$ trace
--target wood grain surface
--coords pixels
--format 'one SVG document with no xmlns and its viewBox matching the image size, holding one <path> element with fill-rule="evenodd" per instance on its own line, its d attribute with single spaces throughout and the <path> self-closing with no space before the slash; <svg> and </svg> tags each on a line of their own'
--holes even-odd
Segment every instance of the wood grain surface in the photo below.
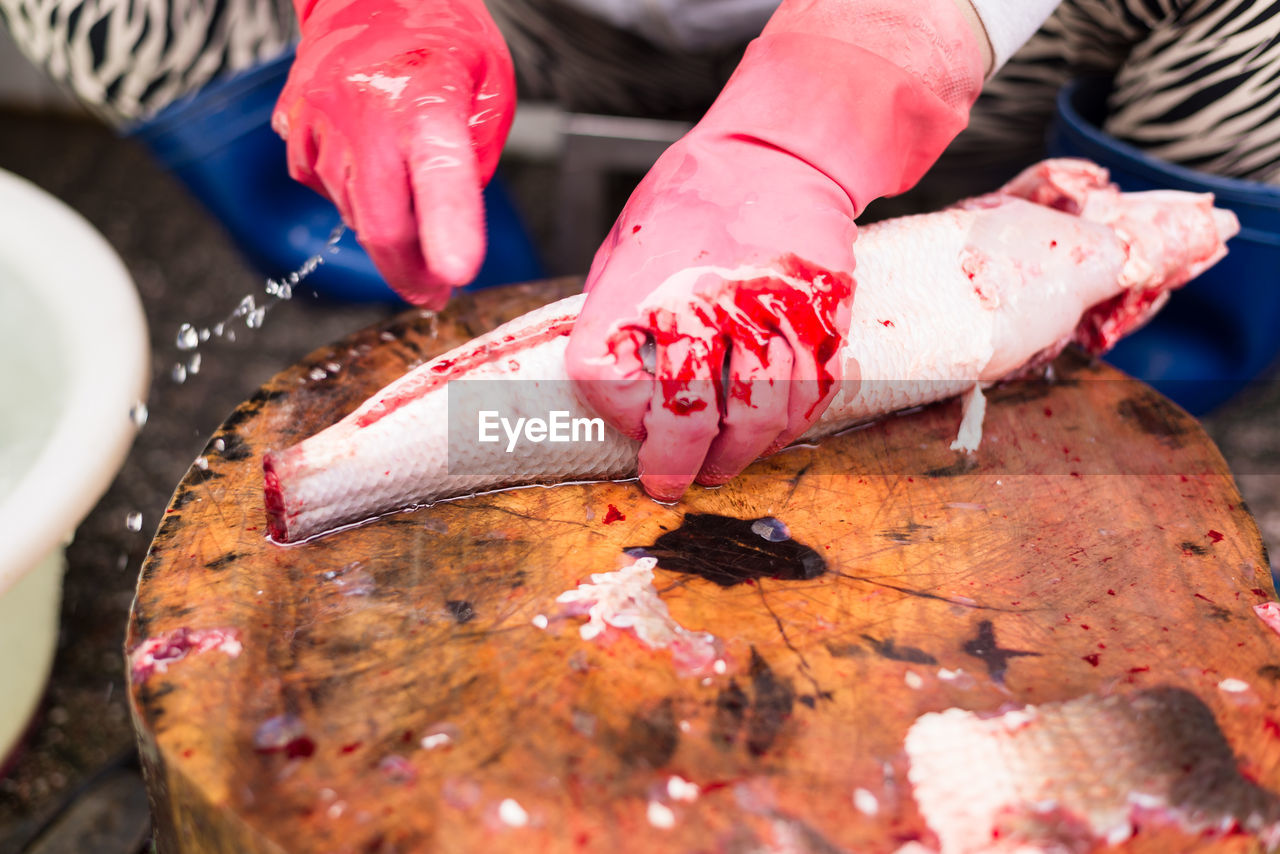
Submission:
<svg viewBox="0 0 1280 854">
<path fill-rule="evenodd" d="M 1150 389 L 1075 354 L 1058 359 L 1056 382 L 1028 381 L 991 390 L 983 447 L 971 458 L 950 450 L 961 408 L 949 401 L 772 457 L 720 490 L 693 489 L 676 507 L 650 502 L 633 482 L 516 489 L 397 514 L 299 546 L 279 547 L 265 538 L 260 456 L 327 426 L 408 367 L 580 285 L 564 280 L 466 295 L 438 318 L 411 311 L 386 327 L 365 330 L 281 373 L 232 414 L 179 486 L 141 573 L 127 644 L 168 649 L 152 667 L 135 652 L 130 692 L 162 852 L 655 851 L 894 851 L 908 840 L 931 840 L 907 785 L 903 735 L 919 715 L 952 707 L 983 711 L 1175 684 L 1207 703 L 1250 779 L 1280 791 L 1280 640 L 1251 611 L 1274 595 L 1258 533 L 1219 454 L 1195 421 Z M 588 641 L 555 598 L 595 574 L 630 562 L 623 550 L 647 546 L 661 558 L 655 582 L 675 621 L 722 643 L 723 672 L 692 674 L 620 629 Z M 1204 840 L 1156 826 L 1142 828 L 1127 851 L 1257 850 L 1248 835 Z M 794 549 L 786 554 L 753 545 L 740 527 L 767 516 L 786 524 Z M 854 806 L 858 788 L 875 795 L 876 810 Z M 682 780 L 698 785 L 698 796 L 682 799 Z M 1223 691 L 1227 678 L 1246 683 L 1245 691 Z"/>
</svg>

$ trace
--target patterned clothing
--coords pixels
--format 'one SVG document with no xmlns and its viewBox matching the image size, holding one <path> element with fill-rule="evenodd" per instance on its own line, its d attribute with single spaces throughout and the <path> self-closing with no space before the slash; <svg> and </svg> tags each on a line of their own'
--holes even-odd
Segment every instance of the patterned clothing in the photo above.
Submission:
<svg viewBox="0 0 1280 854">
<path fill-rule="evenodd" d="M 1105 129 L 1164 159 L 1219 174 L 1280 184 L 1280 0 L 1064 0 L 1039 32 L 988 83 L 973 112 L 970 125 L 944 157 L 939 170 L 981 172 L 974 165 L 1025 162 L 1038 156 L 1057 90 L 1072 77 L 1099 74 L 1115 77 Z M 295 35 L 295 24 L 288 0 L 0 0 L 0 15 L 27 54 L 108 121 L 118 125 L 143 118 L 214 79 L 277 55 Z M 695 119 L 714 98 L 741 56 L 741 48 L 677 53 L 583 13 L 581 0 L 486 0 L 512 51 L 523 96 L 556 100 L 571 110 Z"/>
</svg>

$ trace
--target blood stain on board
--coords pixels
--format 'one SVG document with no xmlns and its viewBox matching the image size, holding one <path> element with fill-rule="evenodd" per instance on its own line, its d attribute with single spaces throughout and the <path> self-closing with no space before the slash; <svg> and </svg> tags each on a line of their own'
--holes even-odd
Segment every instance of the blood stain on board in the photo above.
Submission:
<svg viewBox="0 0 1280 854">
<path fill-rule="evenodd" d="M 791 538 L 784 524 L 772 517 L 741 519 L 713 514 L 689 513 L 684 516 L 681 526 L 658 537 L 652 545 L 628 548 L 626 552 L 634 556 L 651 556 L 657 559 L 659 568 L 701 577 L 723 587 L 729 587 L 763 578 L 786 580 L 813 580 L 827 571 L 826 561 L 817 551 Z"/>
</svg>

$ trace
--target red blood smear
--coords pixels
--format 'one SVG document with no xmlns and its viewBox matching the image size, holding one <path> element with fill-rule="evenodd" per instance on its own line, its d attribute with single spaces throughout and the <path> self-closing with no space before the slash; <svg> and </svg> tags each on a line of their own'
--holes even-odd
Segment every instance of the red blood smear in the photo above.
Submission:
<svg viewBox="0 0 1280 854">
<path fill-rule="evenodd" d="M 637 224 L 637 225 L 633 226 L 632 230 L 632 234 L 640 233 L 642 226 Z"/>
<path fill-rule="evenodd" d="M 288 542 L 287 521 L 285 507 L 279 477 L 275 469 L 273 454 L 267 454 L 264 458 L 264 503 L 268 518 L 268 535 L 274 540 L 281 542 Z"/>
<path fill-rule="evenodd" d="M 302 736 L 288 742 L 284 747 L 283 750 L 287 758 L 309 758 L 314 754 L 316 746 L 314 741 L 310 737 Z"/>
<path fill-rule="evenodd" d="M 1207 536 L 1215 543 L 1221 542 L 1224 538 L 1224 534 L 1212 529 L 1207 532 Z"/>
<path fill-rule="evenodd" d="M 1252 588 L 1251 592 L 1261 597 L 1265 598 L 1269 597 L 1266 591 L 1260 588 Z"/>
<path fill-rule="evenodd" d="M 1263 726 L 1266 732 L 1273 737 L 1280 738 L 1280 723 L 1269 717 L 1265 717 Z"/>
<path fill-rule="evenodd" d="M 700 396 L 687 397 L 681 394 L 696 380 L 711 380 L 719 397 L 725 390 L 719 388 L 720 367 L 726 355 L 726 344 L 751 353 L 759 364 L 768 365 L 768 343 L 778 332 L 789 329 L 799 350 L 812 354 L 817 368 L 817 397 L 806 416 L 811 418 L 818 403 L 825 399 L 836 380 L 833 363 L 844 340 L 837 323 L 837 313 L 852 298 L 854 287 L 851 275 L 824 269 L 790 253 L 777 259 L 776 265 L 782 276 L 807 283 L 811 287 L 801 288 L 776 275 L 733 283 L 728 304 L 697 305 L 701 327 L 716 330 L 721 334 L 711 341 L 703 341 L 678 327 L 678 318 L 665 309 L 654 309 L 645 320 L 659 349 L 669 353 L 678 342 L 697 342 L 685 348 L 684 361 L 669 366 L 661 380 L 665 407 L 679 416 L 706 409 L 707 401 Z M 737 385 L 727 391 L 738 400 L 742 389 Z"/>
<path fill-rule="evenodd" d="M 340 751 L 343 755 L 352 753 L 361 747 L 362 743 L 363 742 L 357 741 L 341 746 Z"/>
<path fill-rule="evenodd" d="M 613 504 L 608 504 L 606 513 L 603 520 L 603 524 L 612 524 L 612 523 L 625 520 L 626 516 Z"/>
<path fill-rule="evenodd" d="M 1091 666 L 1095 667 L 1099 666 L 1100 658 L 1100 654 L 1095 653 L 1082 656 L 1082 659 L 1089 663 Z"/>
</svg>

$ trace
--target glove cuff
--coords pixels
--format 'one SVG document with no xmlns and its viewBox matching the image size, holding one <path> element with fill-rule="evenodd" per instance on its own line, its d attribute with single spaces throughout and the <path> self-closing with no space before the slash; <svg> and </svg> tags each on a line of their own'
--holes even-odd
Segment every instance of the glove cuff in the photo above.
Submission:
<svg viewBox="0 0 1280 854">
<path fill-rule="evenodd" d="M 967 122 L 969 109 L 982 84 L 982 58 L 972 31 L 961 21 L 969 42 L 959 64 L 950 69 L 922 68 L 909 69 L 877 52 L 838 38 L 801 32 L 768 32 L 752 42 L 733 77 L 693 133 L 718 133 L 751 138 L 799 158 L 828 176 L 849 196 L 855 216 L 873 199 L 905 191 L 918 181 Z"/>
</svg>

